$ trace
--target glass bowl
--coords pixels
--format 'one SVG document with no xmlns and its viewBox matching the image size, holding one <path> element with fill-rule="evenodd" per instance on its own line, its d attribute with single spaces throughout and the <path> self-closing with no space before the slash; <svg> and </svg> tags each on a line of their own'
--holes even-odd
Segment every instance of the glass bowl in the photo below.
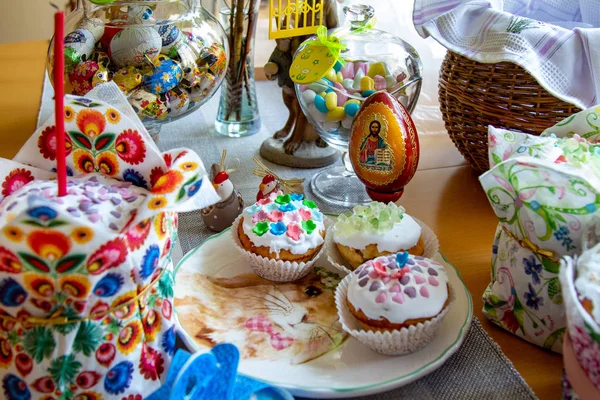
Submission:
<svg viewBox="0 0 600 400">
<path fill-rule="evenodd" d="M 117 1 L 111 2 L 80 0 L 77 9 L 69 15 L 65 24 L 65 93 L 83 95 L 99 84 L 113 80 L 128 97 L 130 103 L 155 140 L 162 125 L 195 111 L 213 96 L 222 82 L 225 75 L 228 57 L 228 46 L 224 30 L 215 17 L 202 7 L 199 0 L 183 0 Z M 53 70 L 53 42 L 49 48 L 47 68 L 50 78 Z"/>
<path fill-rule="evenodd" d="M 344 7 L 344 12 L 349 25 L 328 31 L 328 35 L 336 37 L 346 48 L 339 54 L 345 63 L 336 62 L 327 72 L 325 77 L 307 85 L 295 84 L 296 93 L 302 110 L 318 134 L 330 145 L 344 153 L 344 166 L 328 168 L 315 175 L 311 181 L 311 188 L 316 196 L 323 200 L 337 205 L 346 206 L 369 203 L 371 201 L 362 185 L 354 173 L 347 154 L 352 122 L 362 103 L 371 95 L 377 91 L 386 91 L 397 98 L 411 114 L 418 102 L 422 81 L 422 64 L 418 53 L 411 45 L 394 35 L 370 26 L 374 13 L 373 7 L 358 4 Z M 300 54 L 316 37 L 312 37 L 301 45 L 296 54 Z"/>
</svg>

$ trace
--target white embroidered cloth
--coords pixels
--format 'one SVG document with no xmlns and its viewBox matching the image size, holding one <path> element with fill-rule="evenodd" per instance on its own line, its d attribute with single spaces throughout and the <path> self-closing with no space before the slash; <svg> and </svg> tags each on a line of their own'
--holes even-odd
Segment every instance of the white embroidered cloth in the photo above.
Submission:
<svg viewBox="0 0 600 400">
<path fill-rule="evenodd" d="M 423 38 L 430 36 L 450 50 L 473 60 L 485 63 L 508 61 L 523 67 L 551 94 L 582 109 L 588 108 L 600 101 L 600 9 L 600 3 L 596 0 L 415 0 L 413 20 L 416 29 Z"/>
</svg>

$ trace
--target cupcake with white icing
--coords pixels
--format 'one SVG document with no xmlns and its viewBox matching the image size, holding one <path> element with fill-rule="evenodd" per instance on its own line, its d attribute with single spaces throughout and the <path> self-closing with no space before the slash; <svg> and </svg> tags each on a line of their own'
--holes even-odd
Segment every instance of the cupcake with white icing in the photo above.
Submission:
<svg viewBox="0 0 600 400">
<path fill-rule="evenodd" d="M 367 206 L 355 206 L 351 212 L 340 215 L 331 230 L 331 238 L 335 249 L 328 249 L 330 260 L 333 264 L 344 269 L 354 270 L 360 265 L 367 261 L 377 257 L 406 251 L 414 255 L 423 256 L 426 251 L 424 229 L 415 219 L 405 213 L 404 208 L 393 203 L 372 202 Z M 432 258 L 437 250 L 437 240 L 431 231 L 427 228 L 428 233 L 433 242 L 428 255 Z"/>
<path fill-rule="evenodd" d="M 342 281 L 336 292 L 336 304 L 344 329 L 355 338 L 379 353 L 393 355 L 407 354 L 418 350 L 428 344 L 433 338 L 442 320 L 449 310 L 453 297 L 447 274 L 443 266 L 436 261 L 402 252 L 369 260 Z"/>
<path fill-rule="evenodd" d="M 278 191 L 246 208 L 233 224 L 234 241 L 251 266 L 255 273 L 267 279 L 283 282 L 299 279 L 306 275 L 311 269 L 323 246 L 326 234 L 325 219 L 314 202 L 297 193 L 287 194 Z"/>
</svg>

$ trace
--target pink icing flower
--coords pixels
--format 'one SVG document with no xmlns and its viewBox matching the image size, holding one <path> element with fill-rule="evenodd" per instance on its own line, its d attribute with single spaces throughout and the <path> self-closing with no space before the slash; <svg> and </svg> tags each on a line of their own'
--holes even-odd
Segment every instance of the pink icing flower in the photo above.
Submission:
<svg viewBox="0 0 600 400">
<path fill-rule="evenodd" d="M 302 230 L 299 225 L 295 224 L 289 224 L 286 233 L 287 236 L 296 241 L 299 240 Z"/>
<path fill-rule="evenodd" d="M 260 210 L 260 211 L 254 214 L 252 218 L 253 223 L 264 221 L 268 218 L 268 214 L 263 210 Z"/>
<path fill-rule="evenodd" d="M 287 214 L 288 218 L 288 221 L 291 222 L 296 223 L 301 221 L 301 218 L 298 212 L 292 212 Z"/>
<path fill-rule="evenodd" d="M 302 208 L 299 211 L 300 216 L 301 216 L 304 221 L 310 220 L 312 216 L 310 211 L 308 209 Z"/>
<path fill-rule="evenodd" d="M 278 210 L 273 210 L 275 211 L 271 211 L 268 215 L 268 219 L 273 222 L 278 222 L 283 220 L 284 214 L 284 213 Z"/>
<path fill-rule="evenodd" d="M 270 203 L 271 201 L 271 199 L 269 198 L 265 198 L 258 200 L 258 202 L 257 203 L 261 205 L 266 205 Z"/>
<path fill-rule="evenodd" d="M 375 272 L 379 277 L 384 278 L 382 277 L 387 277 L 388 275 L 386 267 L 379 261 L 373 261 L 372 265 Z"/>
</svg>

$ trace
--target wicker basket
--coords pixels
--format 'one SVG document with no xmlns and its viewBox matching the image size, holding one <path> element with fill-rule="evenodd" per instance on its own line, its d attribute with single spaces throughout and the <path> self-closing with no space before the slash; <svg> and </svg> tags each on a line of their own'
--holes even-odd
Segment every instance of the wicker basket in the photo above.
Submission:
<svg viewBox="0 0 600 400">
<path fill-rule="evenodd" d="M 572 114 L 580 111 L 577 107 L 556 98 L 542 88 L 532 76 L 518 65 L 508 62 L 492 64 L 479 63 L 449 51 L 441 67 L 439 85 L 439 99 L 445 125 L 450 137 L 458 149 L 472 167 L 481 172 L 489 169 L 487 137 L 489 125 L 516 130 L 536 135 Z"/>
</svg>

